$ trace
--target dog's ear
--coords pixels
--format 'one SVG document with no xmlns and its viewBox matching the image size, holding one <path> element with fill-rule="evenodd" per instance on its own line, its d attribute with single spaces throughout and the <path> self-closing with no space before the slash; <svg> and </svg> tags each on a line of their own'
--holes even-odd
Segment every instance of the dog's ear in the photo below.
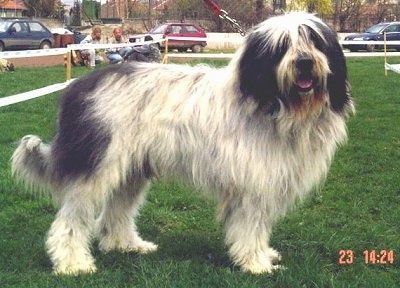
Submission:
<svg viewBox="0 0 400 288">
<path fill-rule="evenodd" d="M 331 107 L 335 112 L 341 113 L 347 110 L 347 108 L 351 101 L 350 94 L 350 86 L 348 80 L 346 63 L 344 54 L 340 45 L 335 38 L 334 42 L 328 42 L 328 47 L 327 56 L 329 61 L 329 65 L 331 73 L 328 77 L 327 88 L 328 88 Z"/>
<path fill-rule="evenodd" d="M 254 32 L 247 36 L 244 50 L 240 60 L 239 61 L 239 84 L 243 99 L 250 97 L 256 101 L 261 109 L 267 109 L 270 113 L 280 105 L 275 105 L 278 100 L 276 98 L 279 94 L 279 90 L 277 84 L 275 67 L 281 60 L 287 50 L 287 43 L 284 41 L 281 42 L 279 47 L 276 47 L 269 41 L 267 36 L 260 32 Z"/>
<path fill-rule="evenodd" d="M 331 72 L 328 78 L 327 86 L 329 93 L 330 102 L 332 110 L 338 113 L 344 112 L 351 101 L 350 92 L 350 86 L 347 77 L 347 70 L 345 58 L 342 48 L 339 44 L 337 34 L 328 26 L 318 22 L 314 22 L 321 32 L 322 38 L 311 29 L 310 31 L 311 37 L 317 49 L 318 49 L 325 54 L 328 60 Z"/>
</svg>

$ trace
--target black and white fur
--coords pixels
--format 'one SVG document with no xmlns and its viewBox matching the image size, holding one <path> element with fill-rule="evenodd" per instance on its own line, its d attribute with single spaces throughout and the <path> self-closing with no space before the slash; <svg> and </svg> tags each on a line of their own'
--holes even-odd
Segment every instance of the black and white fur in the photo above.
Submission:
<svg viewBox="0 0 400 288">
<path fill-rule="evenodd" d="M 226 242 L 232 261 L 246 271 L 254 273 L 268 273 L 279 267 L 280 254 L 268 245 L 272 226 L 299 199 L 323 182 L 337 147 L 347 139 L 345 118 L 354 108 L 349 95 L 345 59 L 334 32 L 317 17 L 303 13 L 293 13 L 266 20 L 249 33 L 229 65 L 221 69 L 188 66 L 139 63 L 115 65 L 99 70 L 72 83 L 61 99 L 57 133 L 51 144 L 45 144 L 36 136 L 24 136 L 12 157 L 12 173 L 27 184 L 50 190 L 61 206 L 48 234 L 46 245 L 56 273 L 76 274 L 96 271 L 95 262 L 90 252 L 90 241 L 92 236 L 98 237 L 101 251 L 117 250 L 129 252 L 148 253 L 157 250 L 157 245 L 141 239 L 134 222 L 152 181 L 176 178 L 214 194 L 218 200 L 218 215 L 226 230 Z M 95 212 L 102 208 L 100 215 Z"/>
</svg>

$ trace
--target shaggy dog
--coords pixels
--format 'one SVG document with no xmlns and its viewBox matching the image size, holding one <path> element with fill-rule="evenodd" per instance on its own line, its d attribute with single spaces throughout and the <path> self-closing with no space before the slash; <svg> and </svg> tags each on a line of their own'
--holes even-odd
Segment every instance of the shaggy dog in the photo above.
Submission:
<svg viewBox="0 0 400 288">
<path fill-rule="evenodd" d="M 226 243 L 232 261 L 243 270 L 255 273 L 268 273 L 278 268 L 279 253 L 269 246 L 270 233 L 273 225 L 293 204 L 319 185 L 325 178 L 336 149 L 347 137 L 345 118 L 354 109 L 348 89 L 345 59 L 335 33 L 317 17 L 303 13 L 294 13 L 268 19 L 250 32 L 228 66 L 221 69 L 145 63 L 131 63 L 111 66 L 95 72 L 72 83 L 61 99 L 57 133 L 51 144 L 45 144 L 36 136 L 24 136 L 12 157 L 12 174 L 28 185 L 50 190 L 61 206 L 48 234 L 46 245 L 56 273 L 76 274 L 95 271 L 96 267 L 90 251 L 91 236 L 98 237 L 100 249 L 104 251 L 117 250 L 128 252 L 148 253 L 157 250 L 156 245 L 141 238 L 133 221 L 143 203 L 151 181 L 176 178 L 212 193 L 218 200 L 218 215 L 226 231 Z M 101 213 L 96 215 L 97 208 L 102 208 Z"/>
</svg>

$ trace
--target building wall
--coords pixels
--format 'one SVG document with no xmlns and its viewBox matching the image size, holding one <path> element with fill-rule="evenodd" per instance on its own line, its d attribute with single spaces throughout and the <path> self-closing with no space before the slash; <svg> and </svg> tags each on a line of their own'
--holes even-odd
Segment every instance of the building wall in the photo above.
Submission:
<svg viewBox="0 0 400 288">
<path fill-rule="evenodd" d="M 24 16 L 24 11 L 20 10 L 16 10 L 4 9 L 0 8 L 0 17 L 5 18 L 22 17 Z"/>
</svg>

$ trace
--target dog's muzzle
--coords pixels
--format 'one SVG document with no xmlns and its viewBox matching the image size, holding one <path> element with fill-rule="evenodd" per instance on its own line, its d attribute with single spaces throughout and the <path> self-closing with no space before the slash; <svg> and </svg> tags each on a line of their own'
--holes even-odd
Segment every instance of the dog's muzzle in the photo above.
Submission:
<svg viewBox="0 0 400 288">
<path fill-rule="evenodd" d="M 313 89 L 313 85 L 314 83 L 312 74 L 314 63 L 314 59 L 310 56 L 302 56 L 297 59 L 295 63 L 297 71 L 297 75 L 296 79 L 295 84 L 301 92 L 307 92 Z"/>
</svg>

